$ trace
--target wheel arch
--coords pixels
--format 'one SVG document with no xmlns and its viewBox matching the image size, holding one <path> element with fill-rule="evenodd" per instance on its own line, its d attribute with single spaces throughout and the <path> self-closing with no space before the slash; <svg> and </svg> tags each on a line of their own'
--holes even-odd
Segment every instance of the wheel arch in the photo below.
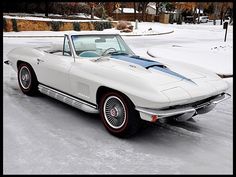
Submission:
<svg viewBox="0 0 236 177">
<path fill-rule="evenodd" d="M 27 64 L 32 68 L 32 66 L 27 62 L 20 60 L 18 60 L 16 64 L 17 66 L 17 70 L 19 68 L 20 64 L 24 63 Z"/>
<path fill-rule="evenodd" d="M 29 68 L 30 66 L 38 82 L 38 79 L 35 71 L 31 64 L 25 61 L 21 60 L 17 60 L 16 65 L 18 70 L 20 65 L 20 64 L 24 63 L 28 65 L 29 65 Z"/>
<path fill-rule="evenodd" d="M 131 102 L 133 106 L 135 106 L 131 99 L 125 94 L 122 92 L 111 88 L 106 86 L 101 86 L 97 89 L 96 96 L 96 102 L 99 107 L 99 102 L 102 97 L 102 95 L 106 94 L 104 93 L 112 92 L 116 92 L 120 94 L 130 101 Z"/>
</svg>

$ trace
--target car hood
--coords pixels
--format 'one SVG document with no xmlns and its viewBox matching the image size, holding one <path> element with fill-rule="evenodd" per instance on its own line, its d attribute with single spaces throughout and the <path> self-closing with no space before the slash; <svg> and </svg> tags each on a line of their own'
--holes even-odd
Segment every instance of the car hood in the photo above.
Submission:
<svg viewBox="0 0 236 177">
<path fill-rule="evenodd" d="M 177 65 L 174 63 L 170 64 L 166 63 L 165 64 L 161 62 L 155 61 L 137 56 L 121 55 L 113 55 L 109 57 L 108 62 L 104 62 L 104 65 L 106 65 L 114 69 L 116 69 L 122 71 L 130 72 L 130 74 L 134 74 L 138 77 L 154 80 L 158 80 L 160 86 L 161 85 L 176 82 L 178 82 L 182 80 L 192 83 L 194 83 L 193 79 L 196 79 L 208 77 L 208 73 L 203 73 L 195 69 L 195 70 L 189 67 L 182 67 L 181 65 Z"/>
</svg>

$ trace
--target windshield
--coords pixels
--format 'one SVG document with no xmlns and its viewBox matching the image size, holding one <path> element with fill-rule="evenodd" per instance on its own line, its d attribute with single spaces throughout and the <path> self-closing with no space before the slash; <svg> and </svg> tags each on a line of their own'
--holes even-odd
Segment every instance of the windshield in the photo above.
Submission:
<svg viewBox="0 0 236 177">
<path fill-rule="evenodd" d="M 71 36 L 75 51 L 77 55 L 77 56 L 84 57 L 97 57 L 109 55 L 134 55 L 134 54 L 124 41 L 119 35 L 73 35 Z"/>
</svg>

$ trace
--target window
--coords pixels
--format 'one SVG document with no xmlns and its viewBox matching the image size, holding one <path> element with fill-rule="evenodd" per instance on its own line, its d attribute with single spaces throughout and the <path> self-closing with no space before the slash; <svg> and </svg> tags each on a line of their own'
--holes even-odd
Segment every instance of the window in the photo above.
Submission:
<svg viewBox="0 0 236 177">
<path fill-rule="evenodd" d="M 95 53 L 99 56 L 100 56 L 108 49 L 113 49 L 113 53 L 115 50 L 116 52 L 125 53 L 132 55 L 134 54 L 125 43 L 121 38 L 120 36 L 116 35 L 101 35 L 97 34 L 99 35 L 80 35 L 82 36 L 77 35 L 73 35 L 72 38 L 72 42 L 74 46 L 76 54 L 79 56 L 81 55 L 79 54 L 89 51 Z"/>
<path fill-rule="evenodd" d="M 69 41 L 68 36 L 65 36 L 64 41 L 63 51 L 63 55 L 67 56 L 71 56 L 71 51 Z"/>
</svg>

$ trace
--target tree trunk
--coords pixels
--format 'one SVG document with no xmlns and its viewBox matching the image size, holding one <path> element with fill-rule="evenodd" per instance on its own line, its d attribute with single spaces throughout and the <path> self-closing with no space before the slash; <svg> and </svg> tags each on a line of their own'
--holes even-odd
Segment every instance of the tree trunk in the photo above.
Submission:
<svg viewBox="0 0 236 177">
<path fill-rule="evenodd" d="M 200 7 L 198 7 L 198 25 L 200 22 Z"/>
<path fill-rule="evenodd" d="M 144 13 L 145 15 L 144 11 L 145 12 L 143 8 L 142 13 L 142 19 L 143 23 L 145 20 Z"/>
<path fill-rule="evenodd" d="M 48 17 L 48 11 L 49 7 L 48 2 L 47 0 L 45 3 L 45 17 Z"/>
<path fill-rule="evenodd" d="M 147 3 L 143 3 L 142 6 L 143 6 L 142 11 L 142 17 L 143 21 L 145 21 L 145 17 L 146 11 Z"/>
<path fill-rule="evenodd" d="M 28 11 L 28 3 L 25 3 L 24 7 L 26 14 Z"/>
<path fill-rule="evenodd" d="M 194 9 L 193 18 L 193 22 L 195 25 L 196 21 L 196 7 Z"/>
<path fill-rule="evenodd" d="M 221 7 L 220 18 L 220 25 L 222 25 L 223 19 L 223 6 Z"/>
<path fill-rule="evenodd" d="M 136 4 L 137 3 L 133 2 L 134 8 L 134 22 L 137 18 L 136 11 Z"/>
<path fill-rule="evenodd" d="M 160 2 L 156 2 L 156 15 L 158 15 L 158 3 Z"/>
<path fill-rule="evenodd" d="M 216 25 L 216 21 L 218 10 L 217 4 L 215 2 L 214 4 L 214 16 L 213 25 Z"/>
<path fill-rule="evenodd" d="M 91 19 L 94 19 L 94 7 L 91 7 Z"/>
</svg>

